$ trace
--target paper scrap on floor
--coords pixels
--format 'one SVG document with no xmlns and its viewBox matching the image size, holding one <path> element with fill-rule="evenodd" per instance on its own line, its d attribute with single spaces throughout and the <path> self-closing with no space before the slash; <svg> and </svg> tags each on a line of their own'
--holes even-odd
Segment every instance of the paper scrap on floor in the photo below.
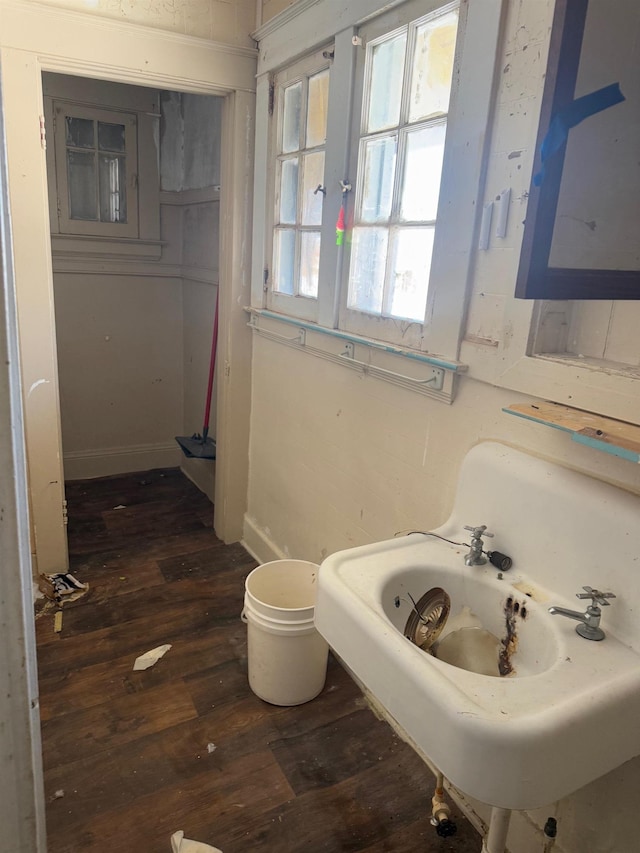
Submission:
<svg viewBox="0 0 640 853">
<path fill-rule="evenodd" d="M 69 573 L 58 573 L 49 575 L 41 574 L 39 580 L 39 587 L 41 591 L 48 599 L 56 601 L 60 606 L 70 602 L 75 601 L 86 594 L 89 588 L 88 584 L 82 583 Z"/>
<path fill-rule="evenodd" d="M 177 831 L 171 836 L 172 853 L 223 853 L 220 849 L 204 843 L 184 838 L 184 831 Z"/>
<path fill-rule="evenodd" d="M 145 670 L 151 667 L 172 648 L 172 644 L 166 644 L 155 648 L 145 653 L 137 658 L 134 663 L 133 670 L 138 671 Z"/>
</svg>

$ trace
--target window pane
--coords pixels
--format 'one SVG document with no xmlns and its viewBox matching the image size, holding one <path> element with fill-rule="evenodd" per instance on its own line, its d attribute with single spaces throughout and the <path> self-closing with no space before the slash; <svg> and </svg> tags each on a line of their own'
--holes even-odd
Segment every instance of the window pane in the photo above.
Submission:
<svg viewBox="0 0 640 853">
<path fill-rule="evenodd" d="M 90 148 L 95 147 L 94 134 L 94 124 L 93 120 L 77 118 L 65 116 L 66 130 L 66 145 L 71 147 Z"/>
<path fill-rule="evenodd" d="M 353 234 L 348 301 L 348 307 L 375 314 L 380 314 L 382 310 L 386 259 L 388 236 L 388 230 L 384 228 L 355 228 Z"/>
<path fill-rule="evenodd" d="M 403 79 L 406 42 L 406 33 L 403 33 L 376 45 L 372 48 L 371 63 L 370 89 L 368 99 L 368 113 L 366 129 L 369 133 L 396 126 L 399 122 Z"/>
<path fill-rule="evenodd" d="M 295 230 L 277 230 L 275 236 L 276 242 L 274 286 L 274 290 L 278 292 L 290 295 L 294 294 L 295 247 Z"/>
<path fill-rule="evenodd" d="M 320 236 L 320 232 L 301 232 L 300 278 L 299 293 L 304 296 L 317 298 L 318 294 L 318 276 L 319 270 Z"/>
<path fill-rule="evenodd" d="M 306 147 L 313 147 L 324 144 L 326 137 L 327 111 L 329 80 L 329 70 L 327 69 L 309 78 L 308 85 L 308 101 L 306 135 Z"/>
<path fill-rule="evenodd" d="M 321 224 L 322 214 L 322 209 L 324 194 L 320 191 L 315 192 L 319 185 L 323 185 L 325 152 L 315 152 L 303 157 L 303 175 L 302 224 L 314 226 Z"/>
<path fill-rule="evenodd" d="M 288 87 L 284 91 L 283 124 L 282 147 L 282 152 L 287 153 L 295 151 L 300 148 L 300 135 L 301 115 L 302 93 L 302 81 Z"/>
<path fill-rule="evenodd" d="M 298 169 L 298 158 L 292 158 L 282 162 L 281 167 L 280 208 L 280 223 L 285 224 L 295 224 L 297 211 Z"/>
<path fill-rule="evenodd" d="M 369 140 L 364 143 L 364 166 L 360 221 L 373 223 L 387 221 L 391 213 L 397 145 L 397 136 L 393 136 Z"/>
<path fill-rule="evenodd" d="M 114 155 L 99 155 L 99 162 L 100 220 L 104 222 L 119 222 L 123 223 L 127 221 L 126 200 L 126 187 L 125 158 Z"/>
<path fill-rule="evenodd" d="M 89 220 L 97 220 L 96 178 L 95 171 L 95 157 L 93 153 L 68 150 L 67 155 L 70 214 L 70 219 Z"/>
<path fill-rule="evenodd" d="M 433 221 L 436 217 L 444 152 L 446 124 L 439 124 L 408 133 L 400 215 L 404 221 Z"/>
<path fill-rule="evenodd" d="M 415 49 L 413 57 L 409 112 L 409 121 L 415 121 L 438 114 L 447 113 L 450 95 L 458 19 L 458 12 L 454 11 L 424 24 L 417 28 Z"/>
<path fill-rule="evenodd" d="M 115 124 L 98 122 L 98 146 L 100 150 L 125 153 L 125 126 L 120 124 Z"/>
<path fill-rule="evenodd" d="M 435 229 L 431 228 L 412 228 L 402 229 L 396 232 L 390 283 L 389 304 L 386 313 L 393 317 L 412 319 L 422 322 L 424 320 Z"/>
</svg>

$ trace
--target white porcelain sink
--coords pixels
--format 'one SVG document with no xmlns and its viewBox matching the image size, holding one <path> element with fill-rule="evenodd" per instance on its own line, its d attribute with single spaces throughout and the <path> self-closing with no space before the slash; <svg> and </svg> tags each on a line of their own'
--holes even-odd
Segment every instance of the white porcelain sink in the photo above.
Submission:
<svg viewBox="0 0 640 853">
<path fill-rule="evenodd" d="M 514 568 L 500 579 L 494 566 L 465 567 L 465 549 L 419 533 L 333 554 L 321 565 L 316 613 L 316 626 L 343 661 L 432 763 L 461 790 L 486 803 L 510 809 L 538 808 L 566 795 L 640 753 L 640 655 L 613 632 L 618 626 L 622 634 L 633 606 L 618 598 L 603 613 L 604 642 L 583 640 L 574 630 L 577 623 L 547 612 L 552 603 L 583 610 L 583 606 L 566 589 L 577 591 L 585 584 L 607 589 L 608 577 L 583 557 L 582 564 L 572 568 L 542 566 L 541 554 L 523 547 L 525 559 L 521 561 L 513 544 Z M 418 647 L 403 634 L 413 603 L 435 586 L 447 591 L 451 602 L 450 614 L 438 642 L 443 647 L 459 627 L 479 626 L 498 638 L 509 675 L 487 675 L 449 664 Z M 563 499 L 562 477 L 569 476 L 572 493 L 577 475 L 533 459 L 533 464 L 547 466 L 542 482 Z M 476 481 L 477 467 L 497 461 L 486 447 L 466 464 L 461 483 Z M 483 497 L 482 509 L 463 519 L 467 523 L 490 523 L 499 543 L 499 520 L 491 516 L 495 511 Z M 459 541 L 468 541 L 457 515 L 459 500 L 451 518 L 438 532 Z M 507 451 L 511 475 L 515 464 L 531 465 L 530 458 L 504 447 L 497 454 Z M 516 513 L 503 507 L 506 524 L 516 524 Z M 506 494 L 493 479 L 506 504 L 514 507 L 513 495 Z M 624 514 L 633 507 L 611 507 L 612 511 Z M 560 478 L 556 484 L 548 479 L 549 470 Z"/>
</svg>

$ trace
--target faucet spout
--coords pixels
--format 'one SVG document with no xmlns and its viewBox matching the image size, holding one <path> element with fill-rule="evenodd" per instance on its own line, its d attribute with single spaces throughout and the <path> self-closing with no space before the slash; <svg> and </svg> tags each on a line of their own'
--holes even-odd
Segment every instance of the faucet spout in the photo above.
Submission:
<svg viewBox="0 0 640 853">
<path fill-rule="evenodd" d="M 579 622 L 576 628 L 576 632 L 585 639 L 594 640 L 602 640 L 605 636 L 604 632 L 599 626 L 602 612 L 600 605 L 605 606 L 609 605 L 608 599 L 617 597 L 612 592 L 602 592 L 589 586 L 583 586 L 584 593 L 579 593 L 575 596 L 580 599 L 591 599 L 591 604 L 587 606 L 584 613 L 557 606 L 547 608 L 552 615 L 561 615 Z"/>
<path fill-rule="evenodd" d="M 550 606 L 547 611 L 553 615 L 561 615 L 580 622 L 584 622 L 586 614 L 582 612 L 576 611 L 558 606 Z"/>
</svg>

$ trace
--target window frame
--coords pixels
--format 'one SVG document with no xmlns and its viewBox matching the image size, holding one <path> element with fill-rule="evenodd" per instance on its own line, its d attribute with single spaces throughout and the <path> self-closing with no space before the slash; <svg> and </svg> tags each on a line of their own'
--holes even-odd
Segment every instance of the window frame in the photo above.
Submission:
<svg viewBox="0 0 640 853">
<path fill-rule="evenodd" d="M 431 299 L 419 345 L 408 346 L 404 334 L 400 344 L 391 344 L 377 328 L 367 337 L 361 336 L 360 341 L 396 351 L 423 352 L 427 357 L 460 370 L 459 356 L 474 265 L 489 152 L 494 103 L 502 68 L 502 39 L 508 8 L 507 0 L 460 0 L 460 21 L 443 172 L 451 177 L 449 190 L 444 201 L 441 193 L 442 222 L 435 237 L 431 279 Z M 270 213 L 273 198 L 266 176 L 270 173 L 268 97 L 270 77 L 333 39 L 335 47 L 329 93 L 325 180 L 327 191 L 323 213 L 319 308 L 316 322 L 327 331 L 339 329 L 340 300 L 343 294 L 342 273 L 347 252 L 335 244 L 335 225 L 342 197 L 339 181 L 355 182 L 350 163 L 351 136 L 346 125 L 351 125 L 356 89 L 354 67 L 359 47 L 354 47 L 360 28 L 390 15 L 394 21 L 388 31 L 447 3 L 440 3 L 424 8 L 424 2 L 394 0 L 381 6 L 380 0 L 353 0 L 337 20 L 331 11 L 330 0 L 321 0 L 309 7 L 293 7 L 286 19 L 271 21 L 255 34 L 260 46 L 257 93 L 258 97 L 252 291 L 252 308 L 264 310 L 269 286 L 263 273 L 270 257 Z M 352 202 L 352 192 L 346 194 L 347 222 Z M 289 309 L 278 309 L 284 319 L 295 316 Z"/>
<path fill-rule="evenodd" d="M 459 61 L 459 39 L 457 35 L 454 53 L 454 70 L 447 115 L 410 122 L 408 115 L 408 100 L 411 81 L 409 52 L 415 45 L 415 33 L 420 24 L 455 10 L 459 12 L 458 31 L 464 25 L 459 2 L 431 2 L 428 10 L 424 9 L 425 3 L 413 1 L 401 6 L 400 17 L 405 20 L 399 24 L 398 11 L 382 14 L 359 28 L 358 38 L 362 40 L 362 46 L 357 55 L 355 95 L 351 120 L 351 143 L 350 174 L 357 176 L 353 196 L 350 200 L 350 216 L 354 218 L 360 202 L 364 181 L 364 158 L 361 154 L 366 140 L 388 135 L 388 129 L 368 134 L 363 106 L 368 100 L 371 83 L 367 47 L 392 38 L 403 31 L 407 31 L 399 121 L 394 128 L 397 135 L 397 161 L 394 167 L 394 179 L 401 174 L 406 160 L 406 142 L 410 131 L 443 124 L 447 126 L 454 99 L 456 66 Z M 347 251 L 341 269 L 339 328 L 352 333 L 399 344 L 414 349 L 423 349 L 424 334 L 430 309 L 432 287 L 428 287 L 424 316 L 421 320 L 395 317 L 370 313 L 349 305 L 349 293 L 351 252 Z M 400 223 L 399 215 L 400 182 L 395 179 L 391 211 L 387 225 L 381 225 L 389 234 L 401 227 L 434 226 L 434 250 L 440 210 L 440 199 L 434 221 Z M 443 161 L 441 187 L 447 177 Z M 445 131 L 445 151 L 447 147 L 447 135 Z M 385 280 L 388 275 L 389 265 L 388 259 Z M 389 240 L 388 252 L 393 251 Z"/>
<path fill-rule="evenodd" d="M 273 111 L 270 124 L 268 197 L 271 201 L 268 219 L 267 239 L 265 245 L 265 268 L 268 279 L 265 302 L 268 309 L 309 321 L 318 321 L 321 284 L 319 280 L 318 298 L 296 293 L 290 295 L 274 289 L 276 262 L 275 258 L 276 244 L 275 236 L 279 228 L 280 184 L 281 164 L 286 155 L 280 151 L 284 111 L 284 90 L 300 81 L 307 81 L 303 93 L 304 116 L 306 122 L 308 98 L 308 79 L 325 70 L 329 70 L 329 93 L 331 89 L 331 64 L 330 55 L 334 45 L 328 44 L 278 72 L 272 80 L 273 92 L 272 99 Z M 297 221 L 293 229 L 296 234 L 295 275 L 299 269 L 299 240 L 297 235 L 306 231 L 320 232 L 320 254 L 322 255 L 323 229 L 326 213 L 325 198 L 323 194 L 322 224 L 317 227 L 305 226 Z M 297 149 L 301 161 L 304 154 L 322 151 L 325 155 L 325 176 L 327 138 L 323 145 Z M 302 202 L 302 170 L 298 174 L 297 197 L 298 215 Z M 323 176 L 323 186 L 327 182 Z"/>
<path fill-rule="evenodd" d="M 104 109 L 53 97 L 52 105 L 54 145 L 58 233 L 67 236 L 81 236 L 135 238 L 139 238 L 138 135 L 138 121 L 137 114 L 128 110 Z M 126 188 L 127 222 L 106 222 L 99 220 L 89 220 L 75 219 L 70 216 L 69 185 L 67 166 L 66 121 L 67 116 L 114 124 L 122 124 L 125 128 Z"/>
</svg>

